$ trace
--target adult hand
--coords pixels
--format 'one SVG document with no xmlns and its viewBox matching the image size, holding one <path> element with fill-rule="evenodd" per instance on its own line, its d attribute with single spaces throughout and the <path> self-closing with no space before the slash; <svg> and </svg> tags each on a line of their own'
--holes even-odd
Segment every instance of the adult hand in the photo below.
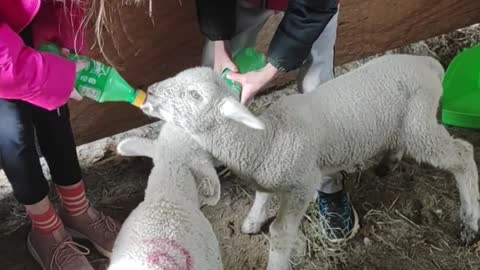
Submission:
<svg viewBox="0 0 480 270">
<path fill-rule="evenodd" d="M 214 41 L 214 68 L 213 66 L 214 71 L 215 71 L 220 74 L 222 73 L 224 69 L 228 68 L 229 69 L 233 72 L 238 72 L 238 69 L 232 60 L 231 51 L 230 45 L 228 41 Z"/>
<path fill-rule="evenodd" d="M 242 87 L 241 103 L 245 105 L 249 105 L 253 100 L 256 94 L 262 90 L 264 86 L 265 86 L 279 73 L 278 69 L 269 63 L 262 69 L 257 71 L 254 71 L 243 74 L 232 72 L 226 75 L 228 79 L 236 81 L 240 83 Z"/>
</svg>

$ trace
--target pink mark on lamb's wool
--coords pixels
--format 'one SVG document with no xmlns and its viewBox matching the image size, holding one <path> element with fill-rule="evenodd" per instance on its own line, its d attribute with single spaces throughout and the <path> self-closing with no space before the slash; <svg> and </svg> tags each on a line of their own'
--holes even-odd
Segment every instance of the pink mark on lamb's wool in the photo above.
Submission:
<svg viewBox="0 0 480 270">
<path fill-rule="evenodd" d="M 175 240 L 167 239 L 150 239 L 143 242 L 148 245 L 150 250 L 153 250 L 147 254 L 147 262 L 151 267 L 155 267 L 159 269 L 170 270 L 192 270 L 192 258 L 190 252 Z"/>
</svg>

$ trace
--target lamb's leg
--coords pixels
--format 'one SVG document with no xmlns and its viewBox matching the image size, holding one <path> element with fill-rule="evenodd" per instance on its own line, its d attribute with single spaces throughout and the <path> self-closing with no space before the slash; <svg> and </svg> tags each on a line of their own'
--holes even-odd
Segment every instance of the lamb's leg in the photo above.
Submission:
<svg viewBox="0 0 480 270">
<path fill-rule="evenodd" d="M 267 193 L 257 191 L 255 194 L 255 199 L 253 204 L 246 218 L 243 223 L 241 228 L 241 232 L 245 234 L 256 234 L 260 233 L 262 226 L 267 222 L 268 218 L 268 211 L 270 207 L 271 201 L 273 194 Z"/>
<path fill-rule="evenodd" d="M 290 269 L 290 257 L 294 247 L 297 242 L 299 225 L 307 209 L 308 205 L 314 198 L 314 193 L 304 190 L 306 191 L 296 191 L 293 193 L 286 193 L 281 195 L 280 208 L 277 216 L 270 227 L 270 235 L 271 237 L 269 258 L 267 270 L 286 270 Z"/>
<path fill-rule="evenodd" d="M 462 239 L 468 243 L 475 239 L 479 229 L 480 211 L 479 199 L 480 199 L 477 167 L 474 159 L 473 146 L 464 140 L 452 138 L 443 126 L 436 124 L 435 126 L 424 128 L 422 134 L 417 133 L 407 134 L 407 153 L 420 162 L 427 162 L 436 167 L 444 169 L 452 173 L 455 177 L 461 200 L 461 205 L 460 216 L 464 225 L 464 229 L 461 235 Z"/>
<path fill-rule="evenodd" d="M 398 166 L 399 165 L 404 153 L 404 149 L 402 148 L 403 149 L 388 151 L 380 163 L 377 167 L 375 171 L 376 175 L 380 177 L 384 177 L 393 172 Z"/>
</svg>

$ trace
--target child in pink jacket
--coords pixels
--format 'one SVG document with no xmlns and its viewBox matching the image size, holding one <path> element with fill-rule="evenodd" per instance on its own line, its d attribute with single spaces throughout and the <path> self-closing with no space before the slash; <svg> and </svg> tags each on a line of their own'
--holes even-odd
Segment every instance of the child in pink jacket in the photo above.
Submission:
<svg viewBox="0 0 480 270">
<path fill-rule="evenodd" d="M 25 206 L 32 223 L 32 229 L 27 238 L 27 248 L 43 269 L 54 270 L 93 269 L 85 256 L 89 250 L 72 240 L 72 235 L 88 239 L 103 254 L 109 258 L 116 235 L 120 228 L 120 224 L 92 207 L 85 195 L 85 188 L 77 158 L 75 144 L 69 120 L 68 100 L 72 93 L 79 64 L 51 54 L 38 52 L 35 48 L 44 42 L 53 42 L 62 47 L 82 52 L 84 45 L 82 26 L 83 14 L 86 7 L 82 7 L 79 0 L 0 0 L 0 124 L 0 163 L 12 186 L 16 199 Z M 48 199 L 49 186 L 43 174 L 35 144 L 36 135 L 40 148 L 49 166 L 53 182 L 63 205 L 58 213 Z"/>
</svg>

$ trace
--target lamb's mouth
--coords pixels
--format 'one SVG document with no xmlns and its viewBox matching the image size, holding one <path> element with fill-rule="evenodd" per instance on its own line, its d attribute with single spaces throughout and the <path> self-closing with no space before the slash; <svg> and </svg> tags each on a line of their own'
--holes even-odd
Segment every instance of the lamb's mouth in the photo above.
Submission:
<svg viewBox="0 0 480 270">
<path fill-rule="evenodd" d="M 155 106 L 148 102 L 141 106 L 141 108 L 142 112 L 150 118 L 159 119 L 166 121 L 170 121 L 171 120 L 170 113 L 157 104 Z"/>
<path fill-rule="evenodd" d="M 140 108 L 145 114 L 149 114 L 149 113 L 153 112 L 153 106 L 150 102 L 149 104 L 148 98 L 147 100 L 144 104 L 140 106 Z"/>
<path fill-rule="evenodd" d="M 159 105 L 155 105 L 155 106 L 147 100 L 140 108 L 142 112 L 146 115 L 150 117 L 159 118 L 158 112 L 161 114 L 162 109 L 161 108 Z M 154 112 L 156 112 L 157 110 L 157 113 Z"/>
</svg>

